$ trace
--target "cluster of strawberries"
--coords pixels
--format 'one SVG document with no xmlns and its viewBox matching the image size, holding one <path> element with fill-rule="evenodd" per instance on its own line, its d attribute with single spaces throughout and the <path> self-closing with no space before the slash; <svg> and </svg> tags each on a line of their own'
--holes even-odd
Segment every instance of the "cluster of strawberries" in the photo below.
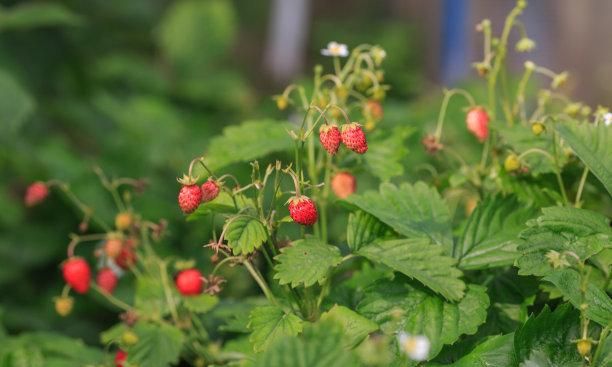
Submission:
<svg viewBox="0 0 612 367">
<path fill-rule="evenodd" d="M 319 140 L 323 148 L 331 155 L 335 155 L 338 151 L 341 144 L 343 144 L 349 149 L 359 154 L 364 154 L 368 149 L 367 140 L 364 132 L 360 124 L 354 122 L 342 125 L 340 129 L 336 124 L 326 124 L 321 127 L 319 133 Z M 291 218 L 297 223 L 308 226 L 313 225 L 318 220 L 318 214 L 316 206 L 313 200 L 304 195 L 297 195 L 288 200 L 288 207 Z M 332 180 L 332 188 L 338 197 L 344 199 L 354 192 L 356 188 L 356 180 L 354 176 L 347 172 L 339 172 Z"/>
<path fill-rule="evenodd" d="M 196 184 L 194 179 L 188 176 L 186 176 L 178 181 L 182 184 L 178 197 L 178 202 L 183 213 L 188 214 L 193 213 L 198 208 L 200 204 L 214 200 L 218 195 L 220 191 L 220 183 L 211 177 L 204 183 L 200 186 Z"/>
</svg>

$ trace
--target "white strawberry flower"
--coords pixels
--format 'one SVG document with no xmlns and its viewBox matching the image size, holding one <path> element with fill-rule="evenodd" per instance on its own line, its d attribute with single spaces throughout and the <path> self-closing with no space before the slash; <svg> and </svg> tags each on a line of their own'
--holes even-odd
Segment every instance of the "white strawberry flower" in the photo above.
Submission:
<svg viewBox="0 0 612 367">
<path fill-rule="evenodd" d="M 346 44 L 342 44 L 333 41 L 328 43 L 327 48 L 323 49 L 321 49 L 321 54 L 325 56 L 343 57 L 347 57 L 349 54 L 348 48 Z"/>
<path fill-rule="evenodd" d="M 611 126 L 612 124 L 612 113 L 610 112 L 603 114 L 603 120 L 605 125 L 607 126 Z"/>
<path fill-rule="evenodd" d="M 397 338 L 401 351 L 407 354 L 409 358 L 415 361 L 422 361 L 427 360 L 429 353 L 431 344 L 429 340 L 426 336 L 422 335 L 412 335 L 402 331 L 398 333 Z"/>
</svg>

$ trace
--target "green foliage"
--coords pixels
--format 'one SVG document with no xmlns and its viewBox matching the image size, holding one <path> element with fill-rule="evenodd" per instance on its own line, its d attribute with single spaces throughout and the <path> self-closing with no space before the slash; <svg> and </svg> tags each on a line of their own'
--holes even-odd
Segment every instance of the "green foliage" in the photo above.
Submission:
<svg viewBox="0 0 612 367">
<path fill-rule="evenodd" d="M 36 332 L 34 333 L 25 333 L 17 337 L 9 337 L 1 338 L 0 349 L 0 365 L 10 367 L 38 367 L 47 366 L 51 367 L 92 365 L 102 360 L 103 356 L 102 351 L 98 349 L 86 346 L 81 340 L 72 339 L 57 333 L 45 332 Z"/>
<path fill-rule="evenodd" d="M 359 303 L 358 312 L 379 324 L 382 331 L 388 334 L 393 334 L 401 330 L 414 334 L 427 336 L 431 343 L 430 359 L 437 355 L 445 344 L 451 344 L 457 341 L 462 334 L 475 334 L 479 325 L 485 321 L 489 304 L 489 300 L 484 287 L 473 285 L 468 286 L 465 296 L 457 303 L 446 301 L 442 298 L 418 287 L 412 285 L 404 279 L 399 277 L 393 280 L 381 280 L 366 288 L 363 300 Z"/>
<path fill-rule="evenodd" d="M 194 221 L 210 215 L 211 214 L 236 214 L 239 210 L 247 208 L 252 206 L 242 194 L 234 195 L 233 199 L 229 193 L 222 191 L 214 200 L 200 205 L 196 211 L 187 216 L 187 221 Z M 233 204 L 235 199 L 236 205 Z"/>
<path fill-rule="evenodd" d="M 488 338 L 483 342 L 477 346 L 470 352 L 454 363 L 444 366 L 453 367 L 466 367 L 489 366 L 512 366 L 513 358 L 513 344 L 514 334 L 506 334 L 504 335 L 499 335 Z"/>
<path fill-rule="evenodd" d="M 380 134 L 375 134 L 368 142 L 368 153 L 365 157 L 365 161 L 370 172 L 384 182 L 388 182 L 391 178 L 403 175 L 404 171 L 404 166 L 402 163 L 408 153 L 408 149 L 406 148 L 405 141 L 414 131 L 410 126 L 402 126 L 394 129 L 389 136 L 385 137 Z"/>
<path fill-rule="evenodd" d="M 522 254 L 517 260 L 516 264 L 520 268 L 519 273 L 525 275 L 531 274 L 541 276 L 549 274 L 553 269 L 546 255 L 552 250 L 556 251 L 563 256 L 567 256 L 563 252 L 572 252 L 582 260 L 586 260 L 603 249 L 612 246 L 612 230 L 609 225 L 609 221 L 605 216 L 588 210 L 563 207 L 549 207 L 542 209 L 542 215 L 536 219 L 531 220 L 527 222 L 528 228 L 519 234 L 524 242 L 517 248 Z"/>
<path fill-rule="evenodd" d="M 260 247 L 268 238 L 268 234 L 263 224 L 256 218 L 245 215 L 240 215 L 232 219 L 227 226 L 226 238 L 230 247 L 231 247 L 235 254 L 247 254 L 251 253 Z"/>
<path fill-rule="evenodd" d="M 339 305 L 334 305 L 332 308 L 321 316 L 321 321 L 332 320 L 341 324 L 344 331 L 345 345 L 346 349 L 352 349 L 361 343 L 369 334 L 374 332 L 379 329 L 378 324 L 360 315 L 354 311 L 346 307 Z"/>
<path fill-rule="evenodd" d="M 435 292 L 452 301 L 461 299 L 464 295 L 465 283 L 459 279 L 463 273 L 455 267 L 456 260 L 443 254 L 442 247 L 431 243 L 430 239 L 410 239 L 390 240 L 371 244 L 360 249 L 357 253 L 372 261 L 381 263 L 412 278 L 417 280 Z"/>
<path fill-rule="evenodd" d="M 359 210 L 349 214 L 347 230 L 347 244 L 352 251 L 357 251 L 362 247 L 382 238 L 390 237 L 393 232 L 390 228 L 381 222 L 375 217 L 363 211 Z"/>
<path fill-rule="evenodd" d="M 177 364 L 182 347 L 185 338 L 180 329 L 166 323 L 156 324 L 139 322 L 135 325 L 134 330 L 139 340 L 136 344 L 127 348 L 128 358 L 128 363 L 139 364 L 137 365 L 156 367 L 164 367 L 170 364 Z"/>
<path fill-rule="evenodd" d="M 434 243 L 442 245 L 450 250 L 452 240 L 450 222 L 450 213 L 444 202 L 436 190 L 421 182 L 412 185 L 405 183 L 398 187 L 392 184 L 382 184 L 378 192 L 370 191 L 360 195 L 353 195 L 346 200 L 364 211 L 374 216 L 392 228 L 401 235 L 408 237 L 430 237 Z"/>
<path fill-rule="evenodd" d="M 514 365 L 520 364 L 524 366 L 582 366 L 581 358 L 573 341 L 579 338 L 579 327 L 578 312 L 567 305 L 559 306 L 553 313 L 547 306 L 537 315 L 531 316 L 524 325 L 515 332 L 514 339 Z"/>
<path fill-rule="evenodd" d="M 34 112 L 35 102 L 26 90 L 10 74 L 0 70 L 0 122 L 0 133 L 7 134 L 16 132 L 19 128 L 31 115 Z M 2 18 L 0 14 L 0 19 Z M 0 24 L 2 24 L 1 19 Z"/>
<path fill-rule="evenodd" d="M 13 30 L 22 30 L 44 26 L 73 26 L 82 24 L 82 18 L 62 5 L 54 3 L 26 3 L 18 6 L 14 6 L 10 8 L 0 7 L 0 31 Z"/>
<path fill-rule="evenodd" d="M 596 126 L 589 124 L 578 124 L 572 123 L 564 124 L 558 123 L 556 128 L 560 135 L 569 146 L 573 149 L 575 153 L 590 170 L 602 183 L 610 195 L 612 195 L 612 158 L 612 129 L 602 123 Z"/>
<path fill-rule="evenodd" d="M 455 245 L 454 256 L 458 258 L 460 268 L 470 270 L 504 266 L 511 265 L 517 256 L 518 234 L 524 227 L 525 222 L 536 215 L 536 211 L 519 203 L 515 197 L 505 197 L 495 196 L 487 198 L 477 206 L 469 218 L 461 237 Z"/>
<path fill-rule="evenodd" d="M 302 335 L 298 337 L 287 337 L 276 340 L 267 351 L 258 356 L 252 367 L 284 367 L 288 366 L 297 367 L 354 367 L 359 366 L 358 362 L 353 354 L 345 350 L 343 341 L 344 331 L 341 326 L 331 321 L 328 321 L 306 326 Z"/>
<path fill-rule="evenodd" d="M 255 120 L 248 121 L 236 126 L 230 126 L 224 129 L 222 135 L 212 139 L 205 154 L 206 164 L 213 170 L 219 169 L 231 164 L 241 162 L 248 162 L 255 159 L 262 158 L 274 152 L 286 151 L 292 147 L 292 142 L 284 129 L 290 129 L 291 126 L 278 121 L 270 120 Z"/>
<path fill-rule="evenodd" d="M 203 294 L 198 296 L 186 297 L 183 300 L 183 305 L 188 309 L 193 312 L 198 313 L 206 313 L 212 309 L 218 304 L 219 300 L 216 296 L 205 294 Z"/>
<path fill-rule="evenodd" d="M 278 306 L 269 305 L 255 308 L 250 314 L 248 327 L 252 332 L 249 339 L 255 352 L 265 351 L 271 345 L 278 341 L 286 340 L 289 337 L 297 335 L 303 330 L 303 323 L 300 318 L 290 313 L 288 313 Z"/>
<path fill-rule="evenodd" d="M 587 306 L 585 313 L 587 317 L 605 327 L 612 325 L 612 299 L 603 291 L 592 283 L 581 285 L 581 275 L 577 271 L 570 269 L 560 269 L 554 271 L 543 279 L 553 283 L 563 295 L 567 299 L 579 310 L 582 304 L 586 304 Z M 584 300 L 581 290 L 582 286 L 586 288 L 584 294 Z"/>
<path fill-rule="evenodd" d="M 274 278 L 279 280 L 280 285 L 289 284 L 293 287 L 301 285 L 308 287 L 316 283 L 322 284 L 327 279 L 330 269 L 338 265 L 342 260 L 339 249 L 336 247 L 326 244 L 315 238 L 308 238 L 294 241 L 291 246 L 283 248 L 280 253 L 275 259 L 279 262 L 275 267 L 275 273 Z"/>
</svg>

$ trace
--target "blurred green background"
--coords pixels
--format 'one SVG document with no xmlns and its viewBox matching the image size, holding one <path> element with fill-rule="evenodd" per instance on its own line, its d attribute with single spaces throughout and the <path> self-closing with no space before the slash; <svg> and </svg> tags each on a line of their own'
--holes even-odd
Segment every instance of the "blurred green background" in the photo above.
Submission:
<svg viewBox="0 0 612 367">
<path fill-rule="evenodd" d="M 32 330 L 57 330 L 97 344 L 98 333 L 117 321 L 116 315 L 90 296 L 77 297 L 75 309 L 68 322 L 54 313 L 52 298 L 61 292 L 63 284 L 58 265 L 64 259 L 69 232 L 75 232 L 81 218 L 62 195 L 55 193 L 42 205 L 27 210 L 21 202 L 27 183 L 56 178 L 71 183 L 73 191 L 110 222 L 112 218 L 112 203 L 90 168 L 98 164 L 111 176 L 146 177 L 149 182 L 149 190 L 135 198 L 135 206 L 147 219 L 168 219 L 170 234 L 161 251 L 203 260 L 202 246 L 209 229 L 187 224 L 176 205 L 177 175 L 184 171 L 190 159 L 204 151 L 209 138 L 219 133 L 224 126 L 263 116 L 282 118 L 269 95 L 282 91 L 285 83 L 268 72 L 262 72 L 271 6 L 267 1 L 192 0 L 176 1 L 144 0 L 60 1 L 3 1 L 0 10 L 0 294 L 1 320 L 10 333 Z M 369 15 L 362 9 L 340 21 L 324 17 L 310 26 L 304 74 L 308 74 L 315 62 L 328 61 L 319 56 L 319 50 L 333 36 L 352 45 L 365 42 L 381 43 L 389 50 L 387 79 L 395 83 L 393 95 L 403 99 L 410 98 L 418 87 L 420 62 L 412 27 L 406 23 L 381 20 L 369 30 L 361 27 Z M 240 168 L 248 175 L 248 166 Z"/>
<path fill-rule="evenodd" d="M 116 314 L 90 296 L 79 297 L 69 322 L 54 314 L 52 298 L 60 293 L 63 285 L 58 266 L 64 258 L 69 233 L 75 231 L 82 218 L 61 195 L 55 194 L 41 206 L 26 210 L 21 201 L 28 182 L 57 178 L 71 183 L 73 190 L 110 222 L 113 218 L 112 203 L 90 168 L 99 164 L 110 176 L 147 177 L 149 190 L 135 198 L 134 205 L 149 220 L 168 219 L 170 232 L 160 251 L 207 262 L 201 249 L 210 229 L 186 223 L 175 202 L 178 185 L 174 179 L 184 171 L 190 159 L 205 152 L 207 141 L 228 125 L 262 117 L 284 119 L 287 115 L 276 110 L 270 95 L 279 93 L 288 82 L 307 77 L 316 63 L 331 64 L 318 53 L 329 41 L 338 40 L 353 47 L 361 43 L 378 43 L 387 50 L 385 80 L 392 88 L 385 106 L 385 125 L 433 123 L 441 91 L 430 84 L 464 78 L 473 49 L 471 40 L 460 38 L 460 62 L 466 69 L 450 75 L 442 58 L 457 57 L 444 41 L 456 26 L 472 34 L 472 16 L 482 9 L 483 1 L 459 1 L 465 6 L 472 5 L 470 13 L 444 13 L 444 1 L 421 2 L 415 1 L 291 1 L 307 8 L 283 8 L 282 1 L 200 0 L 66 0 L 58 1 L 0 1 L 0 290 L 1 323 L 12 333 L 33 330 L 56 330 L 97 344 L 99 332 L 117 321 Z M 425 159 L 420 149 L 413 148 L 405 167 Z M 422 134 L 412 134 L 408 146 L 417 146 Z M 460 105 L 451 105 L 450 116 L 460 114 Z M 236 286 L 235 295 L 248 288 L 248 283 Z M 248 164 L 236 168 L 248 177 Z M 458 127 L 449 138 L 467 133 Z M 130 284 L 122 284 L 117 292 L 127 292 Z M 419 105 L 409 107 L 419 93 Z M 504 8 L 512 6 L 512 1 L 503 1 Z M 539 4 L 538 14 L 547 10 Z M 378 184 L 373 180 L 362 187 Z"/>
</svg>

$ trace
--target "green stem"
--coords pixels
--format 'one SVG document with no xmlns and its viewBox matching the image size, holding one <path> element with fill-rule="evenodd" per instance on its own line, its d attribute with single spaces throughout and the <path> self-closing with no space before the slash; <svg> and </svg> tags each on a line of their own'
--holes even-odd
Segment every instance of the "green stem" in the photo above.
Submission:
<svg viewBox="0 0 612 367">
<path fill-rule="evenodd" d="M 279 305 L 277 300 L 271 291 L 267 284 L 263 278 L 259 273 L 253 266 L 249 260 L 245 259 L 243 263 L 251 275 L 257 283 L 268 300 L 275 305 Z"/>
<path fill-rule="evenodd" d="M 331 168 L 332 155 L 327 154 L 326 157 L 324 176 L 324 184 L 321 203 L 321 237 L 324 243 L 327 243 L 328 236 L 327 227 L 327 216 L 328 202 L 330 194 Z"/>
<path fill-rule="evenodd" d="M 597 366 L 599 358 L 602 352 L 605 348 L 605 341 L 608 335 L 610 330 L 610 326 L 607 326 L 601 331 L 599 341 L 597 345 L 597 348 L 593 357 L 592 364 L 593 366 Z"/>
<path fill-rule="evenodd" d="M 132 306 L 122 301 L 115 297 L 111 294 L 102 290 L 97 284 L 93 283 L 92 282 L 91 287 L 108 301 L 115 306 L 125 311 L 128 311 L 132 309 Z"/>
<path fill-rule="evenodd" d="M 171 290 L 167 272 L 167 265 L 163 260 L 158 260 L 158 265 L 160 269 L 160 274 L 162 282 L 163 288 L 167 303 L 169 307 L 172 318 L 175 324 L 178 323 L 179 319 L 177 310 L 177 306 Z"/>
<path fill-rule="evenodd" d="M 576 196 L 574 206 L 577 208 L 581 207 L 580 206 L 580 202 L 582 194 L 589 171 L 589 167 L 585 167 L 582 174 Z"/>
<path fill-rule="evenodd" d="M 446 111 L 447 113 L 448 104 L 452 96 L 458 94 L 464 96 L 470 105 L 471 106 L 475 106 L 475 101 L 473 97 L 466 91 L 462 89 L 453 89 L 444 91 L 444 96 L 439 113 L 436 128 L 434 135 L 437 141 L 439 142 L 441 138 L 442 130 L 445 119 Z"/>
</svg>

